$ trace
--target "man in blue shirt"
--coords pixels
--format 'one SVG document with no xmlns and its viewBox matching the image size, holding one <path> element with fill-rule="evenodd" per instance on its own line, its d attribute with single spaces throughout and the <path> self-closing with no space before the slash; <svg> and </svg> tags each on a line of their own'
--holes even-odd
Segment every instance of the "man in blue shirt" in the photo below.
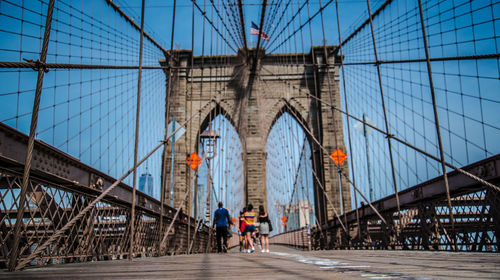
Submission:
<svg viewBox="0 0 500 280">
<path fill-rule="evenodd" d="M 229 212 L 227 209 L 223 208 L 223 203 L 219 201 L 218 205 L 218 209 L 215 211 L 214 216 L 214 224 L 216 227 L 216 231 L 217 249 L 218 253 L 219 253 L 223 252 L 222 248 L 221 238 L 222 238 L 224 243 L 223 244 L 227 246 L 224 250 L 224 252 L 227 252 L 226 248 L 227 248 L 228 226 L 232 221 L 231 220 Z"/>
</svg>

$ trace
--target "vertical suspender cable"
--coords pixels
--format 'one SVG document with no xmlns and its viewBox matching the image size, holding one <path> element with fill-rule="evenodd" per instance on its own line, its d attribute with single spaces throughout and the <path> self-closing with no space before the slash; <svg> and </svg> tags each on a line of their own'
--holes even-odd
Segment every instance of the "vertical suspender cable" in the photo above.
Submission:
<svg viewBox="0 0 500 280">
<path fill-rule="evenodd" d="M 343 87 L 344 100 L 346 109 L 346 113 L 349 114 L 347 94 L 346 89 L 345 70 L 343 62 L 344 60 L 343 55 L 341 35 L 340 23 L 338 7 L 338 1 L 336 1 L 336 13 L 337 27 L 339 43 L 339 48 L 341 68 L 342 73 Z M 350 118 L 346 117 L 348 134 L 349 148 L 351 166 L 352 170 L 351 170 L 353 185 L 356 185 L 354 164 L 353 157 L 351 134 L 349 119 Z M 357 200 L 357 193 L 358 192 L 354 191 L 355 206 L 355 210 L 357 226 L 358 235 L 361 239 L 361 232 L 359 216 L 359 212 Z M 346 214 L 344 217 L 346 218 Z"/>
<path fill-rule="evenodd" d="M 431 94 L 433 109 L 434 116 L 434 120 L 438 141 L 440 156 L 440 160 L 446 191 L 447 198 L 447 202 L 450 213 L 449 213 L 452 230 L 453 239 L 454 245 L 454 250 L 458 252 L 457 242 L 457 238 L 455 230 L 455 224 L 452 205 L 451 200 L 448 178 L 446 168 L 444 156 L 443 146 L 441 136 L 438 113 L 433 82 L 431 65 L 430 60 L 430 56 L 429 52 L 425 25 L 423 12 L 422 5 L 422 1 L 418 0 L 419 8 L 420 20 L 422 29 L 422 33 L 426 58 L 426 62 L 429 81 L 429 85 Z"/>
<path fill-rule="evenodd" d="M 320 237 L 322 238 L 324 235 L 322 224 L 321 213 L 318 211 L 319 209 L 318 205 L 321 198 L 319 194 L 320 191 L 317 186 L 314 192 L 316 194 L 315 209 L 314 208 L 315 215 L 315 219 L 320 231 Z M 300 28 L 301 43 L 302 53 L 302 63 L 304 66 L 304 70 L 306 74 L 306 62 L 304 42 L 304 37 L 302 28 Z M 311 156 L 313 173 L 317 166 L 316 159 L 317 155 L 314 151 L 312 144 L 311 147 Z M 301 9 L 305 6 L 308 1 L 300 6 L 300 0 L 297 0 L 297 5 L 300 7 L 295 15 L 298 14 L 299 16 L 299 26 L 302 26 L 302 18 Z M 309 84 L 307 75 L 304 75 L 305 88 L 309 90 Z M 313 185 L 320 186 L 322 187 L 321 181 L 318 176 L 315 184 L 313 180 Z M 297 65 L 299 62 L 297 58 Z"/>
<path fill-rule="evenodd" d="M 314 48 L 313 43 L 311 22 L 310 11 L 310 5 L 308 0 L 307 5 L 308 19 L 309 27 L 311 50 L 311 56 L 312 68 L 314 87 L 314 96 L 321 100 L 321 95 L 318 89 L 317 74 L 318 67 Z M 315 113 L 316 119 L 317 131 L 318 139 L 320 143 L 323 141 L 323 136 L 322 132 L 319 128 L 321 127 L 321 116 L 320 112 L 321 108 L 321 103 L 316 99 L 314 103 L 316 108 Z M 326 209 L 319 213 L 320 217 L 320 224 L 325 224 L 328 220 L 328 210 Z M 318 161 L 320 166 L 324 167 L 323 151 L 320 148 L 318 151 Z M 319 206 L 324 206 L 325 202 L 323 196 L 318 195 L 318 202 L 322 201 Z M 325 175 L 323 170 L 320 174 L 320 179 L 324 182 Z M 319 166 L 316 166 L 318 169 L 319 171 Z M 327 195 L 326 193 L 323 195 Z"/>
<path fill-rule="evenodd" d="M 323 11 L 322 1 L 319 0 L 322 31 L 323 38 L 324 66 L 326 69 L 326 78 L 328 87 L 330 103 L 334 104 L 332 96 L 332 90 L 330 78 L 330 70 L 328 60 L 328 54 L 326 46 L 326 42 L 325 31 Z M 340 166 L 336 166 L 337 168 L 339 188 L 339 206 L 341 215 L 345 213 L 344 197 L 342 191 L 342 170 Z M 336 125 L 335 112 L 332 107 L 331 111 L 332 117 L 332 121 L 334 126 Z M 338 149 L 339 147 L 338 142 L 337 133 L 334 133 L 335 144 Z M 344 222 L 347 224 L 347 221 Z M 332 192 L 333 194 L 333 189 Z"/>
<path fill-rule="evenodd" d="M 192 199 L 189 199 L 187 209 L 189 222 L 188 225 L 188 231 L 187 254 L 191 254 L 190 250 L 191 230 L 191 223 L 190 218 L 192 215 L 194 219 L 193 222 L 195 222 L 197 218 L 195 212 L 193 208 L 196 207 L 196 203 L 192 203 L 196 201 L 196 197 L 195 186 L 192 185 L 195 181 L 193 176 L 197 174 L 191 175 L 190 171 L 186 172 L 187 182 L 187 187 L 191 189 L 191 193 Z M 192 24 L 191 45 L 190 72 L 190 98 L 193 99 L 193 80 L 194 58 L 194 42 L 195 20 L 194 14 L 195 16 L 194 1 L 192 4 Z M 192 137 L 192 120 L 189 123 L 189 138 L 188 149 L 185 149 L 188 151 L 193 148 Z M 189 106 L 189 111 L 192 115 L 193 107 L 193 102 L 191 101 Z M 196 231 L 196 226 L 193 230 Z M 193 234 L 194 237 L 194 231 Z"/>
<path fill-rule="evenodd" d="M 370 0 L 367 0 L 367 6 L 369 14 L 369 17 L 373 47 L 376 63 L 378 78 L 381 100 L 382 107 L 384 115 L 384 119 L 386 130 L 388 147 L 391 165 L 392 176 L 394 188 L 395 196 L 397 204 L 398 214 L 398 221 L 399 225 L 396 229 L 396 234 L 399 240 L 399 235 L 401 223 L 401 213 L 399 196 L 395 171 L 392 151 L 391 136 L 389 129 L 386 106 L 385 107 L 384 93 L 382 83 L 382 78 L 380 68 L 380 62 L 378 58 L 378 52 L 377 52 L 375 36 L 370 4 Z"/>
<path fill-rule="evenodd" d="M 142 67 L 143 41 L 144 35 L 144 18 L 145 0 L 142 0 L 141 13 L 141 20 L 140 41 L 139 60 L 138 83 L 137 94 L 136 117 L 135 139 L 134 158 L 134 166 L 138 165 L 137 164 L 138 145 L 139 139 L 139 128 L 140 106 L 141 85 Z M 134 246 L 135 230 L 135 211 L 136 189 L 136 185 L 137 169 L 134 169 L 133 174 L 133 183 L 132 202 L 132 206 L 130 222 L 130 235 L 129 254 L 128 259 L 132 261 L 133 250 Z"/>
<path fill-rule="evenodd" d="M 265 17 L 267 2 L 267 0 L 263 0 L 262 5 L 261 17 L 260 22 L 259 30 L 258 39 L 256 47 L 256 55 L 254 61 L 256 63 L 258 58 L 260 54 L 260 50 L 259 50 L 261 39 L 262 34 L 264 26 L 263 28 L 263 26 Z M 256 66 L 255 64 L 254 68 Z"/>
<path fill-rule="evenodd" d="M 175 26 L 176 0 L 174 0 L 173 7 L 172 25 L 171 34 L 170 50 L 167 57 L 166 56 L 168 69 L 167 72 L 167 91 L 165 100 L 166 104 L 165 117 L 165 137 L 167 137 L 168 132 L 169 114 L 170 116 L 171 99 L 173 83 L 172 75 L 173 59 L 173 47 Z M 167 179 L 166 169 L 167 153 L 166 149 L 167 147 L 167 142 L 165 138 L 165 144 L 163 154 L 163 162 L 161 188 L 161 204 L 160 227 L 160 231 L 163 231 L 163 217 L 165 213 L 164 206 L 165 202 L 165 198 Z M 171 196 L 173 195 L 170 191 L 169 194 L 170 201 L 176 202 Z M 175 152 L 174 147 L 174 138 L 171 142 L 172 147 L 172 151 Z M 175 162 L 172 162 L 171 171 L 174 167 Z M 172 202 L 172 207 L 176 206 Z M 170 156 L 174 157 L 174 153 Z M 171 182 L 174 178 L 170 178 Z"/>
<path fill-rule="evenodd" d="M 240 20 L 240 26 L 243 39 L 243 43 L 245 52 L 245 55 L 248 55 L 248 48 L 246 36 L 244 18 L 242 3 L 242 0 L 238 0 L 238 8 Z"/>
<path fill-rule="evenodd" d="M 25 164 L 21 189 L 14 232 L 14 242 L 12 246 L 12 250 L 9 263 L 9 270 L 12 271 L 16 269 L 17 260 L 19 252 L 20 234 L 21 228 L 24 224 L 23 219 L 26 200 L 26 193 L 28 188 L 30 171 L 34 146 L 34 142 L 38 120 L 38 115 L 44 75 L 48 70 L 45 66 L 51 29 L 52 19 L 54 7 L 54 0 L 50 0 L 48 6 L 42 48 L 39 61 L 37 61 L 38 67 L 38 74 L 31 121 Z"/>
</svg>

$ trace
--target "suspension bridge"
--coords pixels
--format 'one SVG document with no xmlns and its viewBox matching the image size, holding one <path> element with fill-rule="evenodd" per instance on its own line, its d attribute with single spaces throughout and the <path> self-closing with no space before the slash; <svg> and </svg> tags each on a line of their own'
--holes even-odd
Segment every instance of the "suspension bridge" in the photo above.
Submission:
<svg viewBox="0 0 500 280">
<path fill-rule="evenodd" d="M 268 0 L 147 1 L 123 0 L 0 0 L 0 8 L 0 256 L 1 278 L 156 278 L 232 278 L 243 273 L 250 278 L 297 278 L 390 279 L 445 278 L 459 277 L 496 279 L 500 274 L 498 253 L 500 232 L 500 1 L 366 0 Z M 245 205 L 264 206 L 272 221 L 271 253 L 238 253 L 237 227 L 233 227 L 229 255 L 216 253 L 213 214 L 220 200 L 235 219 Z"/>
</svg>

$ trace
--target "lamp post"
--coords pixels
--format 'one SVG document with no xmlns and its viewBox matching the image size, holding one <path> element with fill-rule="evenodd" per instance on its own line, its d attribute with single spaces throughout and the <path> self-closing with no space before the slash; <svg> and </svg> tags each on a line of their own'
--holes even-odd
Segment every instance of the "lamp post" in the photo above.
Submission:
<svg viewBox="0 0 500 280">
<path fill-rule="evenodd" d="M 207 224 L 210 228 L 211 221 L 210 217 L 211 211 L 211 199 L 210 195 L 211 191 L 212 181 L 210 173 L 211 167 L 211 161 L 216 155 L 216 145 L 217 139 L 221 137 L 218 135 L 217 131 L 211 129 L 211 125 L 210 124 L 209 129 L 200 134 L 200 138 L 202 143 L 202 151 L 203 157 L 207 159 L 207 165 L 208 169 L 207 176 L 207 205 L 206 212 L 205 216 Z M 209 229 L 209 238 L 207 243 L 206 252 L 209 252 L 209 248 L 211 247 L 211 235 L 212 231 Z"/>
<path fill-rule="evenodd" d="M 216 155 L 216 147 L 217 141 L 220 137 L 216 130 L 209 129 L 200 134 L 200 137 L 202 145 L 202 152 L 203 156 L 207 161 L 208 170 L 207 175 L 207 207 L 205 216 L 208 226 L 210 225 L 211 201 L 210 196 L 211 192 L 212 180 L 210 172 L 211 170 L 211 161 Z"/>
</svg>

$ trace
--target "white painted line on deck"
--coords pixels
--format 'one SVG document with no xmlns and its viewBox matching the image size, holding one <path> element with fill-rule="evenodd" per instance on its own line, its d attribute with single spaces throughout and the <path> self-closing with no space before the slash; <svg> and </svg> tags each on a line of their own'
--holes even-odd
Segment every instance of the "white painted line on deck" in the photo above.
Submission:
<svg viewBox="0 0 500 280">
<path fill-rule="evenodd" d="M 279 256 L 291 258 L 296 260 L 302 263 L 315 265 L 322 269 L 347 269 L 352 271 L 345 271 L 348 272 L 362 272 L 369 272 L 363 269 L 369 268 L 372 266 L 364 265 L 350 265 L 350 263 L 341 262 L 328 259 L 315 257 L 311 256 L 306 256 L 298 254 L 293 254 L 281 252 L 271 252 L 271 253 Z M 397 275 L 391 275 L 374 273 L 368 274 L 365 273 L 360 275 L 361 277 L 371 279 L 415 279 L 409 276 Z M 428 278 L 422 278 L 423 280 Z"/>
</svg>

